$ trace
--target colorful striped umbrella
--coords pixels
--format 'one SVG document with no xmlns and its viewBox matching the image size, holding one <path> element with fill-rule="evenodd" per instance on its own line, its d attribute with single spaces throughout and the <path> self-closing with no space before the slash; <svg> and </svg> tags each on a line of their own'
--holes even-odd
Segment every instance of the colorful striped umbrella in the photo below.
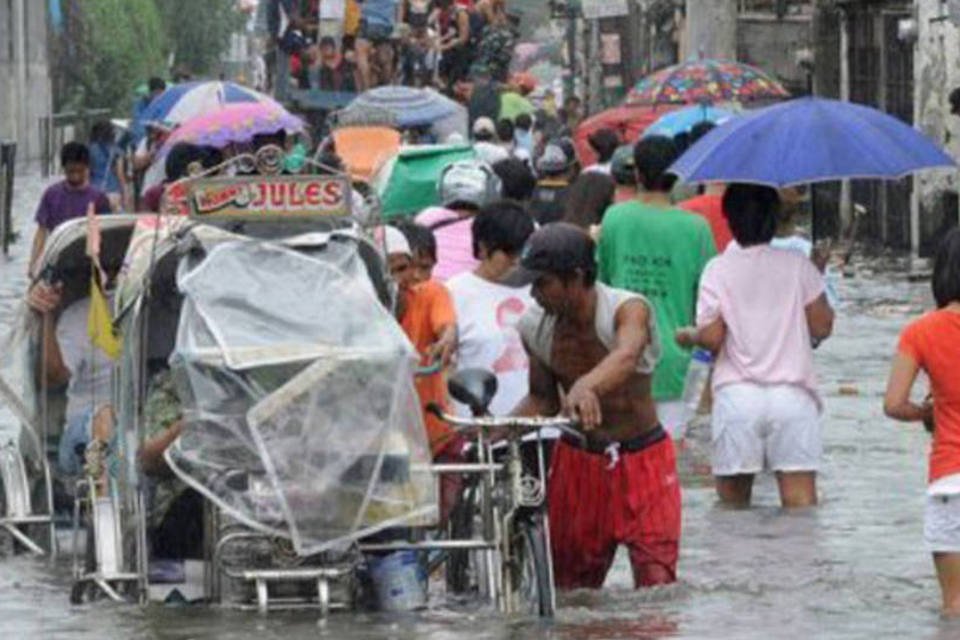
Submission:
<svg viewBox="0 0 960 640">
<path fill-rule="evenodd" d="M 662 104 L 687 104 L 733 102 L 751 102 L 761 100 L 779 100 L 789 98 L 790 94 L 780 83 L 759 69 L 742 63 L 716 60 L 697 60 L 683 63 L 663 69 L 640 81 L 628 95 L 627 104 L 657 105 Z"/>
</svg>

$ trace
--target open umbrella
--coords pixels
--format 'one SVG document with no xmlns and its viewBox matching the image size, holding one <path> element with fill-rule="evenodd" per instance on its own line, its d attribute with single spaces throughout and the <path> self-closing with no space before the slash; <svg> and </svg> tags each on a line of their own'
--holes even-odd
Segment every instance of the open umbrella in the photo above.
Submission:
<svg viewBox="0 0 960 640">
<path fill-rule="evenodd" d="M 334 145 L 349 174 L 356 180 L 369 180 L 379 168 L 399 151 L 401 143 L 401 136 L 399 132 L 389 127 L 369 126 L 349 126 L 336 129 L 332 134 Z"/>
<path fill-rule="evenodd" d="M 897 179 L 924 169 L 956 166 L 951 158 L 922 134 L 901 121 L 875 109 L 856 104 L 819 98 L 802 98 L 749 113 L 716 128 L 691 147 L 670 169 L 685 182 L 742 182 L 768 185 L 775 188 L 843 179 Z"/>
<path fill-rule="evenodd" d="M 521 114 L 533 115 L 536 111 L 535 107 L 527 98 L 516 92 L 503 92 L 500 97 L 500 107 L 499 118 L 513 121 Z"/>
<path fill-rule="evenodd" d="M 212 81 L 199 81 L 179 84 L 169 88 L 152 101 L 141 118 L 145 122 L 153 121 L 180 124 L 191 119 L 218 109 L 226 105 L 242 103 L 266 103 L 279 106 L 271 97 L 244 86 L 230 82 Z"/>
<path fill-rule="evenodd" d="M 639 139 L 649 126 L 668 113 L 672 112 L 676 107 L 665 105 L 661 107 L 639 105 L 635 106 L 622 106 L 606 110 L 593 116 L 582 122 L 575 132 L 574 140 L 581 163 L 585 166 L 591 164 L 596 161 L 596 155 L 588 143 L 588 139 L 591 134 L 599 129 L 606 128 L 614 130 L 618 135 L 623 143 L 632 143 Z"/>
<path fill-rule="evenodd" d="M 365 107 L 382 110 L 392 113 L 399 127 L 404 128 L 431 125 L 457 114 L 460 105 L 434 90 L 401 86 L 383 86 L 366 91 L 360 95 L 349 105 L 348 109 L 355 110 Z"/>
<path fill-rule="evenodd" d="M 718 125 L 737 116 L 732 110 L 705 105 L 695 105 L 668 113 L 649 126 L 643 134 L 643 137 L 658 136 L 674 137 L 683 133 L 689 133 L 697 124 L 706 123 Z"/>
<path fill-rule="evenodd" d="M 626 104 L 686 104 L 732 102 L 749 102 L 761 100 L 779 100 L 789 98 L 790 94 L 780 83 L 759 69 L 742 63 L 716 60 L 695 60 L 668 67 L 641 80 L 628 94 Z"/>
</svg>

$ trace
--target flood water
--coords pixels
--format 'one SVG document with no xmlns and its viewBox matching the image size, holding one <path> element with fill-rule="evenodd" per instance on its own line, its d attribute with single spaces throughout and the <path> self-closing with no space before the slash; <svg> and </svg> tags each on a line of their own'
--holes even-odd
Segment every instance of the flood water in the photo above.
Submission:
<svg viewBox="0 0 960 640">
<path fill-rule="evenodd" d="M 780 512 L 773 479 L 764 477 L 755 489 L 753 509 L 735 512 L 717 509 L 705 466 L 708 437 L 703 430 L 693 433 L 680 459 L 684 477 L 682 545 L 678 585 L 637 592 L 630 588 L 630 572 L 624 556 L 619 554 L 604 591 L 563 594 L 555 621 L 505 620 L 485 608 L 451 608 L 436 602 L 429 611 L 409 615 L 333 614 L 326 622 L 309 613 L 257 615 L 199 607 L 177 608 L 69 604 L 69 559 L 63 556 L 55 565 L 26 557 L 0 560 L 0 638 L 48 637 L 69 640 L 123 638 L 247 638 L 292 640 L 302 638 L 488 638 L 557 639 L 658 638 L 960 638 L 960 628 L 938 620 L 939 595 L 930 559 L 922 544 L 922 510 L 928 438 L 921 426 L 899 426 L 882 417 L 882 394 L 889 360 L 902 324 L 930 304 L 927 284 L 910 284 L 888 265 L 883 270 L 862 268 L 839 284 L 843 301 L 834 336 L 817 352 L 817 364 L 826 405 L 825 454 L 820 482 L 821 506 L 811 513 L 791 514 Z M 29 222 L 44 185 L 37 177 L 19 177 L 15 196 L 17 228 L 22 234 L 11 259 L 0 262 L 0 326 L 9 326 L 11 308 L 25 288 L 26 256 L 33 230 Z"/>
</svg>

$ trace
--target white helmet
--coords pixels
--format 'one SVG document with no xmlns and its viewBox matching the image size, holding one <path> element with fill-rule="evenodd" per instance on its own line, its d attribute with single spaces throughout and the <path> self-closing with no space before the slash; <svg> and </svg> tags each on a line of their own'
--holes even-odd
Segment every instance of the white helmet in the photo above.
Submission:
<svg viewBox="0 0 960 640">
<path fill-rule="evenodd" d="M 478 209 L 498 198 L 501 190 L 500 180 L 489 165 L 477 160 L 462 160 L 453 163 L 444 169 L 441 175 L 439 183 L 439 195 L 442 206 L 449 208 L 455 205 L 474 207 Z"/>
</svg>

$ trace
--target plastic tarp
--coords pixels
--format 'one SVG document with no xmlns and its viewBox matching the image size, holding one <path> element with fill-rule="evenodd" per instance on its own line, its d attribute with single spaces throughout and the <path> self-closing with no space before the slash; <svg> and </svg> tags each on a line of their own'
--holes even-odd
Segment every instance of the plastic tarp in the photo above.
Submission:
<svg viewBox="0 0 960 640">
<path fill-rule="evenodd" d="M 381 214 L 384 219 L 415 215 L 425 208 L 439 204 L 438 185 L 442 172 L 447 166 L 459 160 L 476 158 L 476 153 L 472 146 L 465 145 L 438 145 L 406 148 L 380 169 L 372 182 L 381 200 Z"/>
<path fill-rule="evenodd" d="M 436 483 L 428 469 L 430 454 L 413 381 L 416 356 L 405 335 L 359 274 L 351 274 L 328 261 L 275 244 L 245 240 L 215 245 L 201 261 L 186 255 L 179 268 L 178 286 L 184 297 L 172 365 L 185 415 L 185 431 L 165 455 L 175 473 L 233 516 L 259 530 L 290 538 L 299 555 L 344 548 L 353 540 L 386 527 L 429 523 L 436 518 Z"/>
</svg>

